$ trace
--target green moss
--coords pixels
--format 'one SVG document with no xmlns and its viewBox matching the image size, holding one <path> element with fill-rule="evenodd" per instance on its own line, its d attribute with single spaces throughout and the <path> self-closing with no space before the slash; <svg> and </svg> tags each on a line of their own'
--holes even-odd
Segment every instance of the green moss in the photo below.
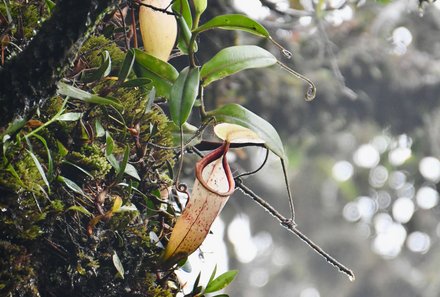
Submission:
<svg viewBox="0 0 440 297">
<path fill-rule="evenodd" d="M 109 53 L 111 58 L 112 64 L 112 74 L 115 75 L 121 66 L 123 61 L 125 57 L 125 53 L 112 41 L 101 35 L 99 36 L 92 36 L 85 42 L 80 50 L 80 55 L 85 61 L 87 65 L 87 68 L 92 68 L 99 67 L 102 62 L 102 54 L 106 49 Z"/>
<path fill-rule="evenodd" d="M 74 151 L 66 156 L 67 160 L 76 165 L 87 171 L 94 176 L 94 179 L 103 179 L 108 174 L 111 169 L 111 166 L 108 162 L 103 152 L 97 144 L 90 145 L 86 145 L 81 147 L 80 151 Z"/>
<path fill-rule="evenodd" d="M 35 282 L 36 273 L 31 264 L 31 256 L 25 247 L 2 240 L 0 243 L 0 254 L 2 255 L 0 258 L 0 296 L 12 296 L 13 293 L 19 292 L 21 296 L 35 296 L 38 291 Z"/>
<path fill-rule="evenodd" d="M 31 39 L 36 33 L 41 26 L 42 20 L 45 17 L 47 17 L 47 10 L 40 9 L 41 6 L 44 5 L 44 1 L 32 1 L 28 2 L 20 1 L 8 1 L 8 8 L 12 18 L 15 24 L 19 24 L 12 29 L 12 34 L 15 35 L 23 33 L 23 37 L 27 40 Z M 0 12 L 5 16 L 7 16 L 6 7 L 3 1 L 0 5 Z M 15 36 L 19 39 L 22 38 L 19 36 Z"/>
<path fill-rule="evenodd" d="M 38 195 L 41 193 L 41 189 L 46 186 L 43 179 L 30 155 L 25 151 L 18 155 L 16 151 L 7 155 L 6 162 L 0 163 L 0 186 L 2 186 L 18 193 L 22 193 L 24 191 L 32 192 Z M 16 147 L 17 151 L 18 147 Z"/>
</svg>

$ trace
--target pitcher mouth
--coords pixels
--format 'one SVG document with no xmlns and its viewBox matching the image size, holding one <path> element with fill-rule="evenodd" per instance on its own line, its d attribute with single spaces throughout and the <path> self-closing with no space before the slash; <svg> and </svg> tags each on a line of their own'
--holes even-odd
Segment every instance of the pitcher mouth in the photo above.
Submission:
<svg viewBox="0 0 440 297">
<path fill-rule="evenodd" d="M 197 162 L 195 167 L 196 177 L 201 184 L 209 191 L 217 195 L 224 197 L 228 197 L 234 192 L 235 188 L 235 183 L 226 155 L 228 151 L 230 146 L 229 142 L 225 141 L 222 145 L 207 155 Z M 222 160 L 223 169 L 228 181 L 229 188 L 227 192 L 219 192 L 208 185 L 204 179 L 202 174 L 207 165 L 220 158 L 224 158 Z"/>
</svg>

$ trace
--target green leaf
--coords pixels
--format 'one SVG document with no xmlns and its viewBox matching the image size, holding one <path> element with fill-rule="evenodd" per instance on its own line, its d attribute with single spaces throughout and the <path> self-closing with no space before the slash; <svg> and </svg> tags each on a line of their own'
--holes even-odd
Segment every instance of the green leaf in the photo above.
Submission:
<svg viewBox="0 0 440 297">
<path fill-rule="evenodd" d="M 59 141 L 57 139 L 57 144 L 58 152 L 61 157 L 65 157 L 68 153 L 69 152 L 67 148 Z"/>
<path fill-rule="evenodd" d="M 197 290 L 197 288 L 199 284 L 201 276 L 201 271 L 200 271 L 194 283 L 193 288 L 193 292 L 194 294 Z"/>
<path fill-rule="evenodd" d="M 172 8 L 173 12 L 180 16 L 182 16 L 190 29 L 192 26 L 192 17 L 190 7 L 188 0 L 177 0 L 173 2 Z"/>
<path fill-rule="evenodd" d="M 57 179 L 59 182 L 63 183 L 70 189 L 76 193 L 82 195 L 82 196 L 86 196 L 86 195 L 81 188 L 76 183 L 71 180 L 67 178 L 62 176 L 58 176 Z"/>
<path fill-rule="evenodd" d="M 27 150 L 27 151 L 33 160 L 37 168 L 37 169 L 41 176 L 44 182 L 48 188 L 49 190 L 50 188 L 50 186 L 47 178 L 42 166 L 40 162 L 33 152 L 29 150 Z"/>
<path fill-rule="evenodd" d="M 71 210 L 80 212 L 90 217 L 92 216 L 92 212 L 91 214 L 87 209 L 82 206 L 77 205 L 73 205 L 75 206 L 72 206 L 66 209 L 66 211 L 67 211 Z"/>
<path fill-rule="evenodd" d="M 27 120 L 22 118 L 18 118 L 13 121 L 13 122 L 9 124 L 7 128 L 4 132 L 0 134 L 0 138 L 3 140 L 6 135 L 12 135 L 16 133 L 16 132 L 20 130 L 26 125 L 27 121 Z"/>
<path fill-rule="evenodd" d="M 134 48 L 135 62 L 133 68 L 135 72 L 138 77 L 147 78 L 152 81 L 152 85 L 156 88 L 158 96 L 169 98 L 172 85 L 173 85 L 179 74 L 177 70 L 170 64 L 161 60 L 142 51 Z"/>
<path fill-rule="evenodd" d="M 140 181 L 141 181 L 141 179 L 135 167 L 131 164 L 127 163 L 126 166 L 124 173 Z"/>
<path fill-rule="evenodd" d="M 118 74 L 118 82 L 121 83 L 125 81 L 129 75 L 131 71 L 135 60 L 135 56 L 134 55 L 133 50 L 129 50 L 126 54 L 126 55 L 120 70 Z"/>
<path fill-rule="evenodd" d="M 47 176 L 49 181 L 52 181 L 54 177 L 54 168 L 53 159 L 51 154 L 51 150 L 50 150 L 46 141 L 44 138 L 37 134 L 32 135 L 37 138 L 42 143 L 45 148 L 47 153 L 48 167 L 47 172 Z"/>
<path fill-rule="evenodd" d="M 214 278 L 216 274 L 217 269 L 217 265 L 216 264 L 212 272 L 209 280 L 207 284 L 208 284 L 209 287 L 209 285 L 212 281 Z"/>
<path fill-rule="evenodd" d="M 192 35 L 191 30 L 188 24 L 183 17 L 177 17 L 177 20 L 179 28 L 179 34 L 177 46 L 180 50 L 182 52 L 185 54 L 189 54 L 189 46 Z M 193 46 L 193 52 L 197 52 L 198 48 L 196 41 L 194 41 Z"/>
<path fill-rule="evenodd" d="M 121 84 L 121 87 L 129 88 L 146 86 L 152 82 L 152 80 L 148 78 L 143 78 L 143 77 L 141 78 L 133 79 L 126 81 L 125 82 Z"/>
<path fill-rule="evenodd" d="M 97 118 L 95 122 L 96 137 L 103 137 L 105 135 L 105 131 L 101 123 Z"/>
<path fill-rule="evenodd" d="M 106 143 L 105 154 L 106 158 L 118 174 L 120 171 L 119 162 L 117 161 L 115 157 L 112 153 L 114 148 L 114 141 L 110 134 L 107 131 L 106 134 Z"/>
<path fill-rule="evenodd" d="M 78 88 L 71 86 L 61 82 L 59 82 L 57 91 L 59 95 L 67 96 L 89 103 L 97 104 L 102 105 L 110 105 L 118 109 L 122 109 L 122 105 L 115 99 L 105 98 L 89 93 Z"/>
<path fill-rule="evenodd" d="M 82 113 L 74 112 L 68 112 L 63 114 L 58 117 L 57 118 L 58 121 L 76 121 L 80 119 L 82 115 Z"/>
<path fill-rule="evenodd" d="M 191 29 L 193 25 L 193 21 L 190 6 L 188 0 L 176 0 L 172 6 L 173 12 L 177 14 L 177 21 L 179 28 L 179 34 L 178 39 L 177 46 L 183 54 L 188 54 L 189 50 L 188 51 L 190 41 L 192 36 Z M 194 42 L 194 52 L 198 51 L 197 50 L 197 44 L 198 43 Z"/>
<path fill-rule="evenodd" d="M 45 3 L 50 13 L 52 11 L 56 4 L 52 1 L 50 0 L 45 0 Z"/>
<path fill-rule="evenodd" d="M 220 123 L 228 123 L 240 125 L 249 129 L 257 133 L 261 139 L 265 140 L 265 146 L 283 160 L 286 158 L 282 142 L 277 132 L 273 126 L 265 120 L 242 106 L 237 104 L 227 104 L 215 110 L 208 112 L 208 116 L 213 116 Z"/>
<path fill-rule="evenodd" d="M 8 22 L 8 23 L 12 23 L 13 22 L 13 18 L 12 18 L 8 4 L 9 4 L 9 1 L 7 1 L 3 0 L 3 3 L 6 11 Z"/>
<path fill-rule="evenodd" d="M 80 81 L 86 83 L 90 83 L 98 80 L 109 75 L 111 70 L 111 58 L 109 53 L 106 49 L 102 55 L 102 61 L 100 67 L 97 68 L 87 69 L 81 72 Z"/>
<path fill-rule="evenodd" d="M 148 98 L 145 109 L 145 113 L 151 110 L 153 104 L 156 96 L 156 88 L 154 87 L 153 86 L 148 95 Z"/>
<path fill-rule="evenodd" d="M 212 29 L 236 30 L 240 30 L 262 37 L 270 38 L 270 34 L 261 24 L 250 18 L 244 15 L 236 14 L 232 14 L 228 15 L 223 15 L 215 17 L 197 28 L 193 30 L 193 34 L 198 34 L 205 31 Z"/>
<path fill-rule="evenodd" d="M 130 150 L 129 146 L 127 145 L 125 148 L 123 158 L 121 162 L 119 164 L 119 168 L 117 169 L 117 173 L 116 180 L 119 181 L 122 179 L 123 175 L 125 172 L 128 162 Z"/>
<path fill-rule="evenodd" d="M 118 256 L 115 250 L 114 253 L 112 257 L 112 260 L 115 267 L 118 272 L 120 277 L 123 279 L 124 279 L 124 274 L 125 272 L 122 264 L 119 257 Z"/>
<path fill-rule="evenodd" d="M 226 48 L 217 53 L 214 57 L 203 65 L 200 75 L 203 82 L 203 86 L 207 86 L 212 82 L 246 69 L 254 68 L 267 67 L 276 64 L 277 60 L 271 53 L 260 47 L 251 45 L 246 46 L 234 46 Z"/>
<path fill-rule="evenodd" d="M 171 90 L 171 94 L 170 99 L 168 104 L 169 106 L 171 118 L 176 125 L 180 126 L 185 123 L 189 116 L 193 106 L 198 93 L 200 78 L 200 67 L 191 68 L 188 66 L 182 70 L 177 79 Z"/>
<path fill-rule="evenodd" d="M 76 168 L 77 169 L 88 176 L 93 179 L 94 177 L 93 175 L 86 170 L 79 166 L 75 164 L 65 160 L 64 159 L 62 163 L 65 164 L 69 165 Z"/>
<path fill-rule="evenodd" d="M 196 15 L 200 15 L 199 16 L 206 10 L 207 6 L 207 0 L 193 0 L 194 7 Z"/>
<path fill-rule="evenodd" d="M 236 276 L 238 272 L 237 270 L 232 270 L 224 273 L 209 283 L 206 288 L 204 292 L 206 293 L 210 293 L 218 291 L 224 288 L 230 284 L 234 279 Z"/>
<path fill-rule="evenodd" d="M 109 132 L 107 132 L 105 133 L 106 139 L 106 143 L 105 154 L 108 155 L 112 154 L 114 146 L 114 141 Z"/>
</svg>

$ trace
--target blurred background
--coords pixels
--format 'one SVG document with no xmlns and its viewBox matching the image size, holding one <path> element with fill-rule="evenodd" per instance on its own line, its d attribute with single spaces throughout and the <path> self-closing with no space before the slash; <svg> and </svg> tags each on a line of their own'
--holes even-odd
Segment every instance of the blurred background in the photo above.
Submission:
<svg viewBox="0 0 440 297">
<path fill-rule="evenodd" d="M 201 46 L 210 47 L 212 54 L 227 44 L 258 44 L 276 54 L 281 61 L 311 79 L 317 86 L 317 98 L 311 102 L 304 102 L 305 84 L 278 67 L 247 71 L 220 82 L 206 92 L 206 100 L 213 106 L 230 102 L 239 102 L 271 122 L 281 135 L 289 157 L 289 175 L 293 188 L 298 227 L 321 247 L 355 272 L 357 281 L 351 282 L 297 238 L 283 229 L 276 220 L 254 202 L 237 191 L 229 201 L 210 237 L 220 237 L 220 241 L 202 246 L 202 253 L 194 256 L 206 263 L 213 257 L 222 269 L 239 269 L 239 275 L 226 291 L 231 296 L 254 297 L 275 296 L 322 297 L 327 296 L 350 297 L 385 296 L 389 297 L 440 296 L 440 273 L 437 266 L 440 262 L 440 213 L 438 185 L 440 178 L 440 44 L 440 2 L 420 3 L 415 0 L 377 1 L 311 0 L 234 0 L 236 1 L 209 1 L 211 14 L 239 12 L 259 20 L 281 44 L 294 54 L 289 60 L 275 46 L 243 33 L 233 35 L 229 32 L 220 32 L 201 40 Z M 246 184 L 288 217 L 288 203 L 279 160 L 271 156 L 265 168 L 257 174 L 246 179 Z M 234 168 L 240 172 L 258 167 L 266 155 L 263 150 L 253 149 L 234 153 Z M 209 277 L 211 267 L 205 273 Z"/>
</svg>

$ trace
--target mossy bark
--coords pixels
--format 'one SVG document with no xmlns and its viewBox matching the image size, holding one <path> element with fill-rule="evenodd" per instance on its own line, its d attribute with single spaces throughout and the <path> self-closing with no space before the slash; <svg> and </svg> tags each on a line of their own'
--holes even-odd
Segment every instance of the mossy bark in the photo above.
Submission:
<svg viewBox="0 0 440 297">
<path fill-rule="evenodd" d="M 13 119 L 14 115 L 23 114 L 38 103 L 54 95 L 56 88 L 56 82 L 60 80 L 64 71 L 71 63 L 79 47 L 87 36 L 87 33 L 92 31 L 96 23 L 101 19 L 103 15 L 116 1 L 112 0 L 61 0 L 56 3 L 52 16 L 43 25 L 37 34 L 23 51 L 6 63 L 4 67 L 0 69 L 0 111 L 2 115 L 0 119 L 0 127 L 4 126 Z"/>
</svg>

